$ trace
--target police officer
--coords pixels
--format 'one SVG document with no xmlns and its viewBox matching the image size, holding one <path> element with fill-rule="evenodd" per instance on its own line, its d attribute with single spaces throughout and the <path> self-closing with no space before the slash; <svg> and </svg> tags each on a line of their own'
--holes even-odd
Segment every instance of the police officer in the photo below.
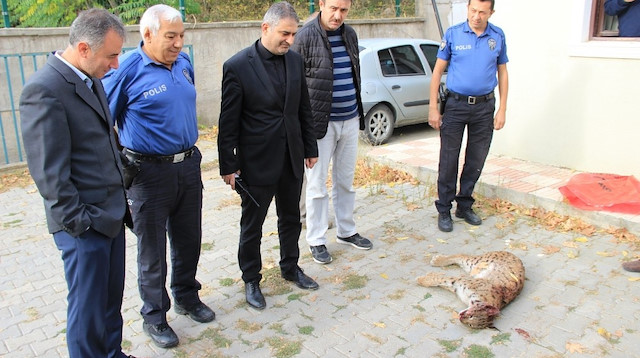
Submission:
<svg viewBox="0 0 640 358">
<path fill-rule="evenodd" d="M 472 209 L 474 187 L 480 175 L 490 147 L 494 129 L 499 130 L 505 125 L 508 82 L 506 44 L 503 30 L 488 22 L 494 11 L 494 0 L 469 0 L 468 7 L 467 21 L 453 26 L 447 30 L 439 49 L 430 87 L 429 125 L 440 131 L 441 144 L 438 179 L 438 198 L 435 203 L 438 213 L 438 226 L 441 231 L 448 232 L 454 230 L 450 212 L 453 200 L 457 201 L 456 217 L 461 218 L 471 225 L 480 225 L 483 221 Z M 447 83 L 448 95 L 444 115 L 438 111 L 438 91 L 442 75 L 448 65 Z M 465 153 L 465 161 L 460 179 L 460 190 L 456 196 L 459 157 L 465 128 L 467 129 L 467 145 Z M 494 89 L 497 85 L 499 89 L 500 104 L 496 113 Z"/>
<path fill-rule="evenodd" d="M 158 4 L 147 9 L 140 20 L 140 31 L 143 40 L 137 49 L 121 56 L 119 69 L 108 73 L 104 82 L 111 112 L 118 125 L 119 138 L 127 157 L 141 167 L 127 193 L 134 223 L 134 232 L 138 239 L 138 281 L 142 302 L 143 330 L 158 347 L 167 348 L 179 345 L 178 337 L 167 322 L 166 313 L 172 305 L 165 286 L 167 272 L 166 253 L 167 232 L 171 245 L 172 274 L 170 283 L 176 313 L 186 315 L 195 321 L 205 323 L 215 319 L 215 313 L 200 300 L 198 293 L 201 287 L 195 276 L 200 254 L 201 236 L 202 183 L 200 166 L 201 155 L 195 144 L 198 137 L 196 110 L 196 92 L 194 84 L 194 71 L 188 56 L 181 51 L 184 41 L 184 25 L 179 11 L 166 5 Z"/>
</svg>

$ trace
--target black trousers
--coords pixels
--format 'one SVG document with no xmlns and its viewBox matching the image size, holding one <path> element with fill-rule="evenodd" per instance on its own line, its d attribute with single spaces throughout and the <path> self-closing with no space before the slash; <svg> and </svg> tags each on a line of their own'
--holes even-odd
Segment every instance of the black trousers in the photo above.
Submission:
<svg viewBox="0 0 640 358">
<path fill-rule="evenodd" d="M 166 323 L 166 313 L 172 306 L 165 286 L 167 273 L 166 251 L 167 245 L 167 235 L 170 243 L 172 271 L 170 285 L 173 296 L 177 303 L 187 306 L 200 302 L 198 292 L 201 286 L 195 277 L 201 249 L 202 185 L 200 165 L 201 161 L 201 153 L 196 149 L 193 155 L 178 163 L 141 161 L 141 169 L 127 193 L 134 223 L 134 232 L 138 239 L 138 281 L 140 294 L 143 302 L 141 313 L 146 323 L 157 324 Z"/>
<path fill-rule="evenodd" d="M 288 153 L 286 153 L 285 165 L 277 183 L 273 185 L 259 185 L 259 183 L 246 183 L 249 191 L 261 207 L 256 206 L 246 194 L 241 194 L 242 200 L 242 214 L 240 224 L 241 228 L 238 255 L 238 260 L 244 282 L 248 282 L 261 279 L 262 260 L 260 250 L 263 226 L 271 201 L 275 197 L 278 220 L 278 231 L 280 247 L 280 267 L 283 274 L 292 274 L 296 270 L 299 257 L 299 249 L 298 242 L 301 230 L 299 204 L 302 185 L 302 177 L 296 178 L 291 167 Z"/>
<path fill-rule="evenodd" d="M 438 198 L 435 205 L 439 213 L 450 212 L 454 198 L 459 209 L 470 209 L 474 202 L 472 194 L 476 183 L 479 178 L 489 151 L 494 129 L 493 125 L 495 106 L 495 98 L 476 104 L 469 104 L 465 101 L 449 97 L 445 109 L 440 130 L 441 145 L 437 186 L 438 184 Z M 467 144 L 465 152 L 465 159 L 460 179 L 460 190 L 456 196 L 456 187 L 458 176 L 459 159 L 465 128 L 467 132 Z"/>
</svg>

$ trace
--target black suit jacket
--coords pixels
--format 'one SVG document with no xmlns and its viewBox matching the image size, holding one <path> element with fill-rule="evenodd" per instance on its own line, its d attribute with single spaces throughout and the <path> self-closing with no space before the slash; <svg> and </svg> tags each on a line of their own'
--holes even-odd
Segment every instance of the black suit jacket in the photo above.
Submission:
<svg viewBox="0 0 640 358">
<path fill-rule="evenodd" d="M 256 43 L 241 51 L 225 62 L 223 67 L 222 98 L 221 112 L 219 120 L 218 148 L 221 175 L 226 175 L 240 170 L 243 178 L 249 185 L 272 185 L 276 183 L 282 172 L 285 161 L 290 159 L 294 174 L 297 178 L 302 178 L 304 158 L 313 158 L 318 156 L 317 142 L 313 128 L 312 116 L 305 77 L 303 60 L 299 54 L 289 51 L 284 56 L 286 72 L 286 84 L 284 106 L 279 98 L 259 55 Z M 289 157 L 285 158 L 285 150 L 288 149 Z"/>
<path fill-rule="evenodd" d="M 101 80 L 92 77 L 97 97 L 73 70 L 54 55 L 50 55 L 45 66 L 32 76 L 23 89 L 20 100 L 21 128 L 29 170 L 44 200 L 49 231 L 53 233 L 63 230 L 76 238 L 89 227 L 109 237 L 115 237 L 122 229 L 124 215 L 127 207 L 119 154 L 114 138 L 113 125 Z"/>
</svg>

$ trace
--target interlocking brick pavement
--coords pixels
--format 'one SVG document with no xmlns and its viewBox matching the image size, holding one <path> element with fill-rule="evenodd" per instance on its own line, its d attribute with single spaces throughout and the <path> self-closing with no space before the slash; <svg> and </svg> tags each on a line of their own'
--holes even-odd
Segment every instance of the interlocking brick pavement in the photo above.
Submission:
<svg viewBox="0 0 640 358">
<path fill-rule="evenodd" d="M 368 252 L 335 243 L 335 229 L 329 230 L 329 249 L 335 260 L 327 266 L 313 263 L 302 235 L 300 267 L 321 284 L 318 291 L 303 291 L 279 278 L 275 211 L 273 205 L 265 222 L 262 249 L 266 282 L 262 283 L 268 307 L 263 311 L 251 310 L 244 301 L 244 290 L 237 263 L 240 208 L 237 194 L 224 185 L 215 167 L 204 172 L 203 247 L 198 273 L 202 300 L 216 311 L 216 321 L 201 325 L 170 310 L 167 319 L 182 340 L 177 348 L 166 350 L 155 347 L 143 332 L 136 278 L 136 237 L 127 231 L 126 285 L 123 306 L 125 352 L 142 357 L 569 357 L 640 357 L 638 346 L 640 339 L 640 282 L 632 281 L 640 275 L 622 271 L 620 263 L 636 253 L 630 245 L 615 242 L 613 237 L 601 230 L 588 237 L 578 233 L 549 231 L 527 217 L 490 216 L 480 210 L 484 224 L 475 228 L 454 217 L 454 232 L 444 233 L 438 231 L 430 179 L 418 185 L 377 185 L 357 189 L 356 218 L 359 232 L 373 240 L 374 248 Z M 34 186 L 0 193 L 0 221 L 3 233 L 0 253 L 0 355 L 10 357 L 66 357 L 65 332 L 66 310 L 66 289 L 61 258 L 46 228 L 41 199 Z M 431 255 L 442 253 L 474 253 L 507 249 L 521 258 L 527 270 L 525 288 L 518 298 L 505 308 L 495 323 L 498 330 L 471 330 L 456 320 L 456 313 L 465 307 L 453 294 L 445 289 L 416 286 L 416 277 L 438 269 L 454 275 L 463 272 L 456 268 L 433 268 L 428 265 Z M 213 143 L 200 143 L 206 162 L 215 161 L 216 153 Z M 428 174 L 429 168 L 412 167 L 406 170 Z M 411 143 L 414 152 L 425 143 Z M 373 149 L 367 155 L 378 161 Z M 389 146 L 378 150 L 395 150 Z"/>
</svg>

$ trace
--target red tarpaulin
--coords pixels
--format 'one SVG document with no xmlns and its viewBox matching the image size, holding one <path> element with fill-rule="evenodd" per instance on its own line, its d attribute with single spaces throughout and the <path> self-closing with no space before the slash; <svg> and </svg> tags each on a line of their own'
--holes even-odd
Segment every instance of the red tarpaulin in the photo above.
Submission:
<svg viewBox="0 0 640 358">
<path fill-rule="evenodd" d="M 586 210 L 598 210 L 632 214 L 640 214 L 640 182 L 632 176 L 623 176 L 611 174 L 589 173 L 581 173 L 572 177 L 566 185 L 559 188 L 560 191 L 569 202 L 569 203 L 578 208 Z"/>
</svg>

